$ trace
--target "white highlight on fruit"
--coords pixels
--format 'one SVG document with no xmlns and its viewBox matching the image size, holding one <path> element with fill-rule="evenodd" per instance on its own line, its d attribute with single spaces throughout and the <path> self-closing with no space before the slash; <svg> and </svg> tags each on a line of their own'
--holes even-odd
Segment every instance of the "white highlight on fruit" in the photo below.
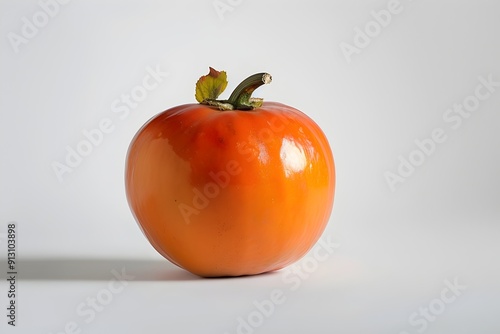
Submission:
<svg viewBox="0 0 500 334">
<path fill-rule="evenodd" d="M 285 168 L 285 174 L 288 178 L 293 173 L 301 172 L 306 166 L 306 157 L 302 148 L 296 145 L 294 141 L 284 137 L 280 151 L 280 156 Z"/>
</svg>

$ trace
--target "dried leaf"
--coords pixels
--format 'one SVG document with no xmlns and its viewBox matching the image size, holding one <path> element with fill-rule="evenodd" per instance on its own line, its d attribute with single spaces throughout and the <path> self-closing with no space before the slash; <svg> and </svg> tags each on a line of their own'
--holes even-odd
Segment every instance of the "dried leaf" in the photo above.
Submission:
<svg viewBox="0 0 500 334">
<path fill-rule="evenodd" d="M 195 97 L 198 102 L 202 102 L 208 99 L 213 100 L 217 99 L 220 94 L 224 91 L 227 85 L 227 76 L 225 71 L 218 71 L 210 67 L 209 73 L 207 75 L 200 77 L 196 84 L 196 92 Z"/>
</svg>

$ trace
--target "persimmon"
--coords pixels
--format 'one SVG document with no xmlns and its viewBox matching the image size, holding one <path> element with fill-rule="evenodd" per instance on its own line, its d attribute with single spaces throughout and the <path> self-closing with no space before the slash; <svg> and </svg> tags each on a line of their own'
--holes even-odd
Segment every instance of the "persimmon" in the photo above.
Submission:
<svg viewBox="0 0 500 334">
<path fill-rule="evenodd" d="M 164 257 L 180 267 L 202 277 L 236 276 L 257 274 L 277 270 L 293 263 L 305 255 L 318 240 L 328 223 L 333 204 L 335 184 L 335 166 L 329 142 L 319 126 L 305 114 L 295 108 L 276 102 L 264 102 L 251 96 L 256 88 L 272 80 L 268 73 L 260 73 L 249 77 L 238 86 L 227 100 L 216 100 L 227 84 L 225 72 L 210 68 L 210 73 L 197 82 L 196 97 L 199 102 L 173 107 L 154 116 L 138 131 L 131 143 L 127 154 L 125 176 L 127 198 L 132 212 L 142 231 L 154 248 Z"/>
</svg>

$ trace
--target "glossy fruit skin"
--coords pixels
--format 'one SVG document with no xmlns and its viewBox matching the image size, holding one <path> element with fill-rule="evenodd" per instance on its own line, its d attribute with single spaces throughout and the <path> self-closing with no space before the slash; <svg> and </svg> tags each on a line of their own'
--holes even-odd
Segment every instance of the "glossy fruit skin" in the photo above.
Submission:
<svg viewBox="0 0 500 334">
<path fill-rule="evenodd" d="M 210 277 L 252 275 L 280 269 L 300 259 L 317 241 L 327 225 L 333 205 L 335 182 L 335 170 L 333 156 L 326 136 L 314 121 L 298 110 L 280 103 L 266 102 L 259 109 L 248 111 L 221 111 L 213 107 L 199 104 L 186 104 L 169 109 L 153 117 L 140 129 L 131 142 L 127 156 L 125 176 L 127 199 L 135 218 L 146 237 L 158 252 L 173 263 L 199 276 Z"/>
</svg>

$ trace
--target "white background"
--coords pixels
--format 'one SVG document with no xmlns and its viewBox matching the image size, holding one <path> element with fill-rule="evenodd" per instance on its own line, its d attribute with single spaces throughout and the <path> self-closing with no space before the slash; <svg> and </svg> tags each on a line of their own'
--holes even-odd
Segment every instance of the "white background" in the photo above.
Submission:
<svg viewBox="0 0 500 334">
<path fill-rule="evenodd" d="M 0 258 L 5 258 L 7 222 L 18 223 L 17 327 L 7 326 L 7 290 L 5 259 L 0 263 L 0 327 L 2 333 L 65 333 L 100 333 L 430 333 L 500 333 L 500 270 L 499 266 L 500 208 L 500 87 L 496 87 L 456 129 L 443 118 L 449 108 L 473 99 L 480 76 L 500 83 L 500 1 L 402 1 L 382 27 L 370 12 L 386 10 L 391 1 L 219 1 L 232 8 L 218 15 L 213 0 L 165 1 L 74 1 L 61 5 L 45 23 L 38 1 L 0 1 L 1 24 L 0 101 Z M 123 174 L 127 146 L 140 125 L 157 113 L 178 104 L 194 102 L 194 85 L 199 76 L 207 73 L 209 66 L 228 72 L 228 93 L 247 75 L 266 70 L 274 76 L 272 84 L 261 88 L 253 95 L 295 106 L 318 122 L 330 140 L 337 167 L 337 188 L 333 213 L 323 238 L 340 246 L 319 262 L 312 252 L 298 264 L 306 271 L 300 276 L 286 270 L 264 275 L 231 279 L 200 279 L 170 264 L 156 253 L 139 230 L 125 201 Z M 85 138 L 81 131 L 95 129 L 103 119 L 110 119 L 114 127 L 82 162 L 59 180 L 51 164 L 65 161 L 68 146 L 74 149 Z M 112 104 L 141 84 L 149 68 L 169 73 L 125 118 L 112 111 Z M 413 172 L 391 190 L 385 173 L 397 173 L 401 158 L 423 158 Z M 419 155 L 415 141 L 430 138 L 434 129 L 442 129 L 446 138 L 428 155 Z M 15 34 L 23 37 L 23 26 L 35 19 L 42 19 L 39 29 L 16 48 L 9 39 Z M 109 292 L 114 270 L 132 276 L 120 292 Z M 281 302 L 265 313 L 256 306 L 277 290 L 282 292 Z M 347 44 L 361 47 L 348 58 L 341 49 Z M 88 303 L 94 297 L 106 303 L 93 312 Z M 357 29 L 371 28 L 369 41 L 360 37 Z M 461 285 L 457 294 L 448 289 L 446 281 Z"/>
</svg>

